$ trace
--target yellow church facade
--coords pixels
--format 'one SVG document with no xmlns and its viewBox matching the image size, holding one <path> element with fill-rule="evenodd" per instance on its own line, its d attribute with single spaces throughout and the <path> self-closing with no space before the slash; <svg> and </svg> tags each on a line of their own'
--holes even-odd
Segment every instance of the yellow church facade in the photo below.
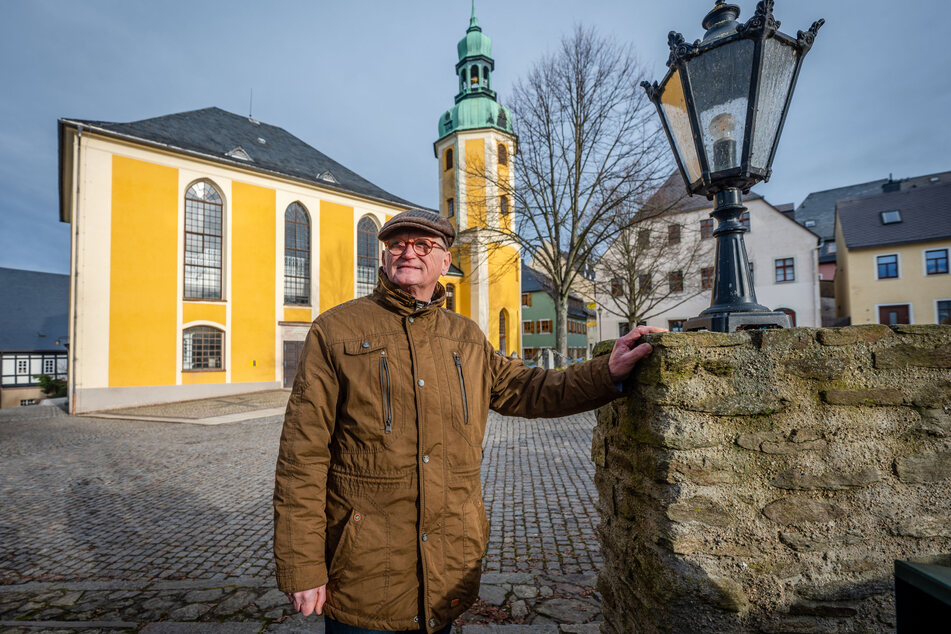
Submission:
<svg viewBox="0 0 951 634">
<path fill-rule="evenodd" d="M 71 225 L 69 408 L 76 413 L 290 387 L 307 328 L 318 314 L 338 304 L 370 293 L 375 285 L 381 249 L 376 234 L 390 216 L 417 206 L 379 188 L 281 129 L 215 107 L 129 123 L 60 119 L 59 124 L 60 178 L 60 218 Z M 518 253 L 513 247 L 486 242 L 479 229 L 503 220 L 490 179 L 475 178 L 456 163 L 447 171 L 443 156 L 438 180 L 442 211 L 457 223 L 460 233 L 450 274 L 441 279 L 450 296 L 447 308 L 476 319 L 494 347 L 509 355 L 520 349 L 520 289 Z M 507 165 L 497 166 L 499 142 L 511 145 L 503 152 L 514 153 L 514 137 L 499 129 L 472 130 L 445 134 L 437 143 L 437 152 L 451 148 L 506 174 Z M 449 197 L 458 201 L 451 214 L 444 204 Z"/>
</svg>

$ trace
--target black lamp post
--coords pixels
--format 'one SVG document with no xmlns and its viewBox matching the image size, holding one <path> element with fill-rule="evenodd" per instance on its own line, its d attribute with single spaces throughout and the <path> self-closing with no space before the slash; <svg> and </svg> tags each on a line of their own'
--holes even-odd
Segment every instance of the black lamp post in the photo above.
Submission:
<svg viewBox="0 0 951 634">
<path fill-rule="evenodd" d="M 671 50 L 667 65 L 670 69 L 660 84 L 641 82 L 652 102 L 656 105 L 688 191 L 717 201 L 711 216 L 717 219 L 715 277 L 711 306 L 685 323 L 685 329 L 729 332 L 739 329 L 791 327 L 789 316 L 756 303 L 740 218 L 744 210 L 741 195 L 761 180 L 767 180 L 802 61 L 824 20 L 815 21 L 808 31 L 798 31 L 796 39 L 778 31 L 780 23 L 773 18 L 773 0 L 758 2 L 754 16 L 742 24 L 736 21 L 740 12 L 739 6 L 718 2 L 704 19 L 705 39 L 689 44 L 680 33 L 670 32 L 668 42 Z"/>
</svg>

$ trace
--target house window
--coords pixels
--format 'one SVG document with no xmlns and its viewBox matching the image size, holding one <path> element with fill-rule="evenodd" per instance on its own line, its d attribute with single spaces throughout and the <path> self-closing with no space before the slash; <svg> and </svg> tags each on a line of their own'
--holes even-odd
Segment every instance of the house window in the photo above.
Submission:
<svg viewBox="0 0 951 634">
<path fill-rule="evenodd" d="M 194 299 L 221 299 L 222 279 L 222 200 L 217 190 L 209 182 L 201 181 L 191 186 L 187 191 L 185 197 L 185 244 L 184 289 L 185 298 Z"/>
<path fill-rule="evenodd" d="M 284 304 L 310 305 L 310 224 L 307 212 L 300 203 L 294 202 L 289 205 L 285 212 L 284 290 Z"/>
<path fill-rule="evenodd" d="M 929 250 L 925 251 L 926 270 L 927 275 L 947 274 L 949 271 L 949 264 L 948 249 L 937 249 L 935 250 Z"/>
<path fill-rule="evenodd" d="M 222 349 L 223 331 L 209 326 L 197 326 L 183 330 L 183 370 L 221 370 L 223 366 Z"/>
<path fill-rule="evenodd" d="M 669 224 L 668 227 L 668 234 L 667 245 L 674 245 L 680 243 L 681 239 L 681 226 L 678 224 Z"/>
<path fill-rule="evenodd" d="M 361 297 L 371 294 L 376 285 L 379 262 L 379 250 L 377 236 L 379 229 L 374 219 L 365 215 L 358 223 L 358 236 L 357 279 L 356 296 Z"/>
<path fill-rule="evenodd" d="M 552 320 L 548 319 L 543 319 L 538 321 L 538 333 L 552 333 Z"/>
<path fill-rule="evenodd" d="M 501 196 L 500 199 L 500 210 L 501 214 L 506 215 L 508 214 L 510 210 L 509 205 L 509 201 L 507 196 Z"/>
<path fill-rule="evenodd" d="M 902 221 L 900 211 L 896 210 L 890 210 L 888 211 L 882 211 L 880 214 L 882 224 L 890 224 L 899 223 Z"/>
<path fill-rule="evenodd" d="M 740 220 L 743 227 L 748 230 L 750 229 L 750 215 L 748 211 L 742 213 Z"/>
<path fill-rule="evenodd" d="M 521 298 L 521 306 L 532 306 L 532 295 L 529 293 L 522 293 Z"/>
<path fill-rule="evenodd" d="M 498 143 L 498 165 L 508 165 L 508 161 L 507 146 L 502 143 Z"/>
<path fill-rule="evenodd" d="M 644 295 L 649 294 L 652 290 L 652 279 L 650 274 L 642 274 L 638 276 L 638 284 L 639 294 Z"/>
<path fill-rule="evenodd" d="M 836 243 L 833 241 L 827 243 L 827 253 L 832 254 L 836 253 Z"/>
<path fill-rule="evenodd" d="M 27 374 L 29 370 L 29 359 L 18 359 L 16 362 L 16 373 L 19 375 Z"/>
<path fill-rule="evenodd" d="M 796 313 L 793 309 L 787 308 L 777 308 L 776 310 L 782 312 L 786 314 L 790 317 L 791 326 L 796 328 Z"/>
<path fill-rule="evenodd" d="M 811 219 L 803 221 L 804 227 L 809 228 L 813 227 L 816 225 L 816 221 Z"/>
<path fill-rule="evenodd" d="M 650 238 L 650 229 L 639 229 L 637 233 L 637 245 L 638 249 L 644 250 L 649 246 Z"/>
<path fill-rule="evenodd" d="M 700 223 L 701 233 L 701 239 L 707 239 L 713 237 L 714 225 L 714 221 L 711 217 L 706 219 L 701 219 Z"/>
<path fill-rule="evenodd" d="M 23 399 L 21 400 L 20 401 L 20 406 L 27 406 L 36 405 L 37 403 L 36 399 Z"/>
<path fill-rule="evenodd" d="M 450 283 L 445 285 L 446 297 L 446 308 L 451 311 L 455 312 L 455 285 Z"/>
<path fill-rule="evenodd" d="M 683 272 L 679 270 L 668 273 L 668 284 L 669 292 L 673 293 L 677 292 L 681 292 L 684 290 L 683 279 Z"/>
<path fill-rule="evenodd" d="M 42 363 L 43 367 L 43 374 L 50 376 L 55 375 L 55 370 L 56 360 L 52 358 L 44 358 Z"/>
<path fill-rule="evenodd" d="M 527 320 L 522 322 L 523 326 L 523 334 L 535 334 L 535 322 L 531 320 Z"/>
<path fill-rule="evenodd" d="M 795 281 L 794 258 L 775 259 L 775 280 L 777 283 L 782 282 L 790 282 Z"/>
<path fill-rule="evenodd" d="M 618 323 L 618 328 L 619 336 L 624 336 L 630 332 L 630 326 L 628 322 L 624 321 Z"/>
<path fill-rule="evenodd" d="M 612 297 L 619 297 L 623 295 L 623 280 L 618 277 L 611 279 L 611 287 L 610 292 Z"/>
<path fill-rule="evenodd" d="M 447 217 L 454 217 L 455 213 L 454 206 L 454 198 L 447 198 Z"/>
<path fill-rule="evenodd" d="M 879 323 L 888 325 L 907 324 L 911 324 L 910 315 L 909 304 L 899 304 L 895 305 L 886 305 L 878 306 L 879 319 Z"/>
<path fill-rule="evenodd" d="M 505 308 L 499 312 L 499 349 L 504 355 L 507 350 L 506 342 L 507 344 L 507 321 Z"/>
<path fill-rule="evenodd" d="M 453 148 L 448 148 L 445 153 L 445 170 L 449 170 L 453 168 L 454 161 L 453 156 Z"/>
<path fill-rule="evenodd" d="M 936 303 L 936 323 L 941 324 L 951 324 L 951 299 L 947 300 L 938 300 Z"/>
<path fill-rule="evenodd" d="M 877 278 L 880 279 L 899 278 L 899 268 L 898 255 L 896 254 L 876 256 L 877 274 Z"/>
<path fill-rule="evenodd" d="M 682 332 L 684 327 L 684 320 L 668 320 L 668 330 L 672 332 Z"/>
<path fill-rule="evenodd" d="M 701 274 L 701 289 L 705 290 L 712 289 L 714 280 L 714 267 L 703 267 L 700 272 Z"/>
</svg>

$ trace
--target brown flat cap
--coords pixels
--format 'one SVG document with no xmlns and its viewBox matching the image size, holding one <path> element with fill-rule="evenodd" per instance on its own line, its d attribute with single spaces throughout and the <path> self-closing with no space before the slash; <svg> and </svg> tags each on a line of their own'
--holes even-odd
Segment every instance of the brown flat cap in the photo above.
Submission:
<svg viewBox="0 0 951 634">
<path fill-rule="evenodd" d="M 453 244 L 455 236 L 455 231 L 451 223 L 445 218 L 439 214 L 431 211 L 420 209 L 413 209 L 397 214 L 384 224 L 378 234 L 378 239 L 384 241 L 393 234 L 399 231 L 416 230 L 445 237 L 447 247 Z"/>
</svg>

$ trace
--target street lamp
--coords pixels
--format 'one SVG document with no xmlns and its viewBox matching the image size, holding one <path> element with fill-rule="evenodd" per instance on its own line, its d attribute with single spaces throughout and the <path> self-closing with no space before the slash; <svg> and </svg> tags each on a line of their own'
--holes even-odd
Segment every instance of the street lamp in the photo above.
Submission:
<svg viewBox="0 0 951 634">
<path fill-rule="evenodd" d="M 773 18 L 773 0 L 759 1 L 753 17 L 743 24 L 738 22 L 740 7 L 719 1 L 703 20 L 704 38 L 691 44 L 680 34 L 672 31 L 667 38 L 671 50 L 667 63 L 669 70 L 661 83 L 641 82 L 658 111 L 688 192 L 717 200 L 711 216 L 717 219 L 715 276 L 711 306 L 685 323 L 685 330 L 728 331 L 792 326 L 787 314 L 772 311 L 756 302 L 740 219 L 744 209 L 741 196 L 757 183 L 770 178 L 771 166 L 802 62 L 824 20 L 815 21 L 808 31 L 798 31 L 796 39 L 778 31 L 780 23 Z"/>
</svg>

